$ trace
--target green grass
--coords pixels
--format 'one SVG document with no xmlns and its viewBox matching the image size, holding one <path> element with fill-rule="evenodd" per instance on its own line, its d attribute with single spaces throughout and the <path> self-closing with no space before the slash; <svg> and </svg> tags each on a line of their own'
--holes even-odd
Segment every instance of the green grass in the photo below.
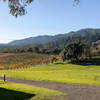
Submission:
<svg viewBox="0 0 100 100">
<path fill-rule="evenodd" d="M 0 85 L 3 84 L 8 83 L 1 80 L 0 81 Z"/>
<path fill-rule="evenodd" d="M 22 84 L 8 83 L 9 82 L 5 83 L 2 81 L 0 81 L 0 100 L 51 100 L 52 98 L 56 98 L 57 96 L 64 95 L 62 93 L 57 91 L 44 88 L 35 87 L 27 85 Z"/>
<path fill-rule="evenodd" d="M 98 65 L 99 66 L 93 65 L 81 65 L 67 64 L 61 65 L 63 64 L 57 64 L 59 65 L 55 65 L 48 67 L 35 67 L 23 69 L 9 70 L 4 70 L 0 71 L 0 76 L 3 76 L 5 73 L 7 77 L 10 77 L 19 78 L 33 80 L 37 80 L 52 81 L 56 82 L 71 83 L 83 84 L 96 85 L 100 85 L 100 66 Z"/>
</svg>

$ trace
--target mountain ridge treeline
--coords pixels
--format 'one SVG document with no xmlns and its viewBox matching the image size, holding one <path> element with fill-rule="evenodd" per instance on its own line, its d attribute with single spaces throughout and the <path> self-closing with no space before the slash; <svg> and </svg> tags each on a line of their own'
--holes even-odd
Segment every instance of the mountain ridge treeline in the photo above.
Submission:
<svg viewBox="0 0 100 100">
<path fill-rule="evenodd" d="M 46 35 L 34 37 L 32 37 L 20 40 L 16 40 L 3 45 L 2 43 L 0 46 L 1 48 L 0 49 L 3 48 L 2 50 L 4 50 L 4 48 L 8 48 L 10 49 L 12 48 L 17 49 L 15 48 L 19 49 L 17 48 L 21 49 L 19 48 L 26 48 L 30 50 L 27 51 L 32 51 L 31 49 L 33 48 L 37 49 L 37 48 L 42 50 L 39 51 L 43 50 L 43 52 L 47 51 L 45 50 L 48 49 L 48 53 L 50 51 L 56 50 L 54 49 L 58 49 L 58 51 L 62 50 L 66 45 L 72 42 L 77 41 L 81 41 L 89 43 L 96 49 L 98 49 L 98 47 L 100 43 L 100 29 L 86 28 L 88 29 L 82 29 L 77 31 L 73 31 L 68 33 L 55 35 L 54 36 Z"/>
</svg>

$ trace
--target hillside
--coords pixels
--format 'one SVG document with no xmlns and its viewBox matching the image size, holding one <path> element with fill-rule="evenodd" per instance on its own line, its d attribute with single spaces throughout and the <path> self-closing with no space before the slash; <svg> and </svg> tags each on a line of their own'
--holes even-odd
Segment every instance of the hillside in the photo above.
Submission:
<svg viewBox="0 0 100 100">
<path fill-rule="evenodd" d="M 97 42 L 95 41 L 100 40 L 100 29 L 83 29 L 75 32 L 74 31 L 72 32 L 68 32 L 70 33 L 63 34 L 52 36 L 45 35 L 43 36 L 32 37 L 20 40 L 16 40 L 9 43 L 6 45 L 13 46 L 21 46 L 25 45 L 38 44 L 45 44 L 50 43 L 54 45 L 54 44 L 58 46 L 58 47 L 62 45 L 62 46 L 72 41 L 79 40 L 83 40 L 89 42 Z"/>
<path fill-rule="evenodd" d="M 100 40 L 100 29 L 83 29 L 75 32 L 74 31 L 72 32 L 66 33 L 68 34 L 63 34 L 62 37 L 57 40 L 50 42 L 45 45 L 46 48 L 54 48 L 52 47 L 58 48 L 62 48 L 69 43 L 75 41 L 80 40 L 85 42 L 94 43 Z"/>
<path fill-rule="evenodd" d="M 44 35 L 42 36 L 32 37 L 20 40 L 16 40 L 9 43 L 6 45 L 13 46 L 22 46 L 36 44 L 34 45 L 40 44 L 44 44 L 57 40 L 57 39 L 62 37 L 62 35 L 48 36 L 50 35 Z"/>
<path fill-rule="evenodd" d="M 75 41 L 80 40 L 87 42 L 92 43 L 97 46 L 99 42 L 96 42 L 100 40 L 100 29 L 94 29 L 90 28 L 92 29 L 87 28 L 89 29 L 84 29 L 77 31 L 75 31 L 63 34 L 56 35 L 52 36 L 53 35 L 49 36 L 51 35 L 46 35 L 34 37 L 32 37 L 20 40 L 16 40 L 11 42 L 7 44 L 2 44 L 0 45 L 0 49 L 7 47 L 11 48 L 12 45 L 14 47 L 15 45 L 15 48 L 19 46 L 23 48 L 24 45 L 25 46 L 29 47 L 28 46 L 32 45 L 31 46 L 35 45 L 36 46 L 40 44 L 41 44 L 43 48 L 48 49 L 60 48 L 61 49 L 66 45 L 71 42 Z M 27 48 L 25 47 L 24 47 L 25 48 Z"/>
</svg>

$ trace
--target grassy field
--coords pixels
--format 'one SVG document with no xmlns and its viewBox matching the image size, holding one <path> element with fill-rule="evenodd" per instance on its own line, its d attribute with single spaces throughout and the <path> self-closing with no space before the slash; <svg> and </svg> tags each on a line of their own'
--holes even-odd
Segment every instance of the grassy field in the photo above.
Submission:
<svg viewBox="0 0 100 100">
<path fill-rule="evenodd" d="M 0 99 L 3 100 L 50 100 L 53 98 L 55 98 L 61 95 L 64 95 L 60 92 L 48 89 L 36 87 L 26 85 L 22 84 L 8 83 L 9 82 L 4 83 L 3 81 L 0 81 Z M 53 99 L 54 100 L 56 99 Z"/>
<path fill-rule="evenodd" d="M 19 68 L 24 67 L 22 68 L 30 67 L 34 65 L 41 64 L 49 63 L 50 59 L 49 60 L 50 56 L 50 55 L 43 54 L 29 53 L 0 53 L 0 69 L 12 69 Z"/>
<path fill-rule="evenodd" d="M 33 80 L 37 80 L 52 81 L 56 82 L 71 83 L 83 84 L 96 85 L 100 85 L 100 67 L 99 65 L 95 66 L 97 65 L 82 65 L 66 64 L 59 64 L 55 65 L 47 67 L 40 67 L 40 66 L 29 68 L 24 68 L 13 70 L 1 70 L 0 72 L 0 76 L 3 76 L 5 73 L 7 77 L 12 77 L 26 79 Z"/>
</svg>

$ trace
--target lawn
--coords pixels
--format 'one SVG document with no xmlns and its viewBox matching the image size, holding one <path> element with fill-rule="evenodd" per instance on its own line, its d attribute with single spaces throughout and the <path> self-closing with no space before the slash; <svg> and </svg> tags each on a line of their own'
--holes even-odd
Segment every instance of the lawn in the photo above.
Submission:
<svg viewBox="0 0 100 100">
<path fill-rule="evenodd" d="M 40 66 L 28 68 L 24 68 L 13 70 L 1 70 L 0 72 L 0 76 L 3 76 L 5 73 L 7 77 L 22 78 L 22 79 L 35 80 L 39 80 L 50 81 L 57 82 L 70 83 L 83 84 L 96 85 L 100 85 L 100 67 L 99 65 L 95 66 L 97 65 L 82 65 L 66 64 L 57 64 L 59 65 L 48 66 L 50 67 L 45 67 L 46 65 L 44 67 L 40 67 Z"/>
<path fill-rule="evenodd" d="M 27 85 L 22 84 L 10 83 L 6 82 L 5 84 L 3 81 L 0 81 L 0 100 L 52 100 L 50 99 L 55 98 L 61 95 L 64 95 L 62 93 L 57 91 L 44 88 L 35 87 Z"/>
</svg>

